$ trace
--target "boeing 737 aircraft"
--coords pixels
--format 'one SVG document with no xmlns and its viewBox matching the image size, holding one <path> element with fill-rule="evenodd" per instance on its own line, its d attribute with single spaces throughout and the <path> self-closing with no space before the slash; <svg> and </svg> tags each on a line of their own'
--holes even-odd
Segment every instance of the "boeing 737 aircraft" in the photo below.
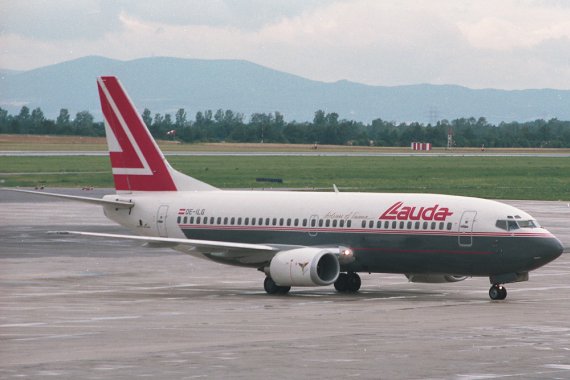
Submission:
<svg viewBox="0 0 570 380">
<path fill-rule="evenodd" d="M 170 166 L 117 78 L 108 76 L 98 78 L 98 89 L 105 121 L 106 133 L 116 192 L 101 199 L 40 193 L 102 205 L 106 216 L 134 232 L 137 236 L 67 231 L 73 234 L 138 240 L 157 247 L 169 247 L 193 256 L 212 260 L 219 263 L 255 268 L 265 274 L 264 288 L 268 294 L 285 294 L 294 286 L 334 286 L 338 292 L 357 292 L 362 284 L 358 272 L 403 273 L 410 281 L 436 283 L 460 281 L 472 276 L 488 276 L 491 284 L 489 295 L 492 300 L 505 300 L 507 293 L 503 284 L 528 280 L 529 272 L 546 264 L 560 256 L 563 250 L 560 241 L 540 225 L 532 216 L 514 207 L 498 202 L 476 198 L 431 194 L 361 193 L 335 192 L 253 191 L 231 191 L 221 190 L 179 172 Z"/>
</svg>

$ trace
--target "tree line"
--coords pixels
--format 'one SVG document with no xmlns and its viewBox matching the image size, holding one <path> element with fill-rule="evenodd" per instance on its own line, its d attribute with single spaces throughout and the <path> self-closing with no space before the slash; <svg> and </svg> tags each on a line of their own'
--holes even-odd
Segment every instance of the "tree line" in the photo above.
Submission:
<svg viewBox="0 0 570 380">
<path fill-rule="evenodd" d="M 434 124 L 424 124 L 416 122 L 400 123 L 376 119 L 369 123 L 340 119 L 338 113 L 316 110 L 312 122 L 286 122 L 281 112 L 265 113 L 254 113 L 247 119 L 244 114 L 228 110 L 209 110 L 197 112 L 193 120 L 189 119 L 186 111 L 182 107 L 173 116 L 169 113 L 153 113 L 146 108 L 140 116 L 156 139 L 176 139 L 183 142 L 254 142 L 310 144 L 360 145 L 386 146 L 390 147 L 409 146 L 411 142 L 430 142 L 435 147 L 447 147 L 448 133 L 452 131 L 455 147 L 544 147 L 553 148 L 570 147 L 570 121 L 561 121 L 556 119 L 501 123 L 497 125 L 489 124 L 485 118 L 461 118 L 450 121 L 442 119 Z M 47 119 L 40 108 L 30 109 L 24 105 L 18 115 L 12 115 L 0 107 L 0 134 L 39 134 L 105 136 L 104 124 L 96 121 L 88 111 L 77 112 L 73 119 L 67 109 L 61 109 L 55 120 Z"/>
</svg>

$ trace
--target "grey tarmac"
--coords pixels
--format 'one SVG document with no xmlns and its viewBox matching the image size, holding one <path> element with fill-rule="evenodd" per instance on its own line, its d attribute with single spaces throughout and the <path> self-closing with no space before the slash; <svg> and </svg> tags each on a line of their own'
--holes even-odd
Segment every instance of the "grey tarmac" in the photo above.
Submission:
<svg viewBox="0 0 570 380">
<path fill-rule="evenodd" d="M 527 211 L 562 240 L 566 251 L 558 260 L 530 274 L 530 282 L 508 284 L 509 295 L 507 301 L 490 301 L 488 297 L 489 279 L 477 278 L 451 284 L 413 284 L 400 275 L 362 274 L 362 291 L 356 295 L 337 294 L 332 287 L 294 288 L 288 296 L 268 296 L 262 288 L 263 274 L 254 270 L 225 266 L 194 258 L 166 249 L 150 249 L 133 242 L 51 235 L 47 231 L 74 229 L 99 232 L 127 233 L 105 218 L 99 207 L 0 191 L 0 379 L 32 378 L 83 379 L 116 378 L 215 379 L 302 378 L 421 379 L 489 379 L 493 378 L 570 379 L 570 208 L 567 202 L 507 201 Z"/>
</svg>

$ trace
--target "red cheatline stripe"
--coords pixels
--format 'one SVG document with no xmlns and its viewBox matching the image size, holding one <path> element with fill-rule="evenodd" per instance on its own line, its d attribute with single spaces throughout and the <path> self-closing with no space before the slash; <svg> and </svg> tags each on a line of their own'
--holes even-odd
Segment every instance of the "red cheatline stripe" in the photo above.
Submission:
<svg viewBox="0 0 570 380">
<path fill-rule="evenodd" d="M 467 234 L 462 234 L 455 231 L 430 231 L 408 230 L 383 230 L 361 229 L 346 228 L 342 229 L 324 228 L 316 228 L 277 226 L 229 226 L 193 224 L 179 224 L 180 228 L 186 230 L 196 229 L 218 231 L 222 230 L 235 231 L 271 231 L 311 233 L 361 233 L 383 235 L 381 234 L 394 235 L 406 235 L 415 236 L 419 235 L 432 236 L 444 236 L 457 237 L 462 236 L 467 237 L 471 236 L 476 237 L 530 237 L 549 238 L 554 236 L 552 234 L 544 233 L 521 233 L 517 234 L 507 233 L 477 233 L 477 235 Z"/>
</svg>

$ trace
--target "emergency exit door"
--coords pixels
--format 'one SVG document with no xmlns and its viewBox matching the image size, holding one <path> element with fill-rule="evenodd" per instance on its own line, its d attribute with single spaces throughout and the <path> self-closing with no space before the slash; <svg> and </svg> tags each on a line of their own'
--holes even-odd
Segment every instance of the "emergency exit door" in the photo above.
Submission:
<svg viewBox="0 0 570 380">
<path fill-rule="evenodd" d="M 167 213 L 169 206 L 167 205 L 161 205 L 158 210 L 157 213 L 157 217 L 156 219 L 158 235 L 161 237 L 167 237 L 167 227 L 166 225 Z"/>
<path fill-rule="evenodd" d="M 477 212 L 475 211 L 465 211 L 462 215 L 459 226 L 459 231 L 458 244 L 461 246 L 468 247 L 472 246 L 473 242 L 473 227 L 475 219 Z"/>
</svg>

